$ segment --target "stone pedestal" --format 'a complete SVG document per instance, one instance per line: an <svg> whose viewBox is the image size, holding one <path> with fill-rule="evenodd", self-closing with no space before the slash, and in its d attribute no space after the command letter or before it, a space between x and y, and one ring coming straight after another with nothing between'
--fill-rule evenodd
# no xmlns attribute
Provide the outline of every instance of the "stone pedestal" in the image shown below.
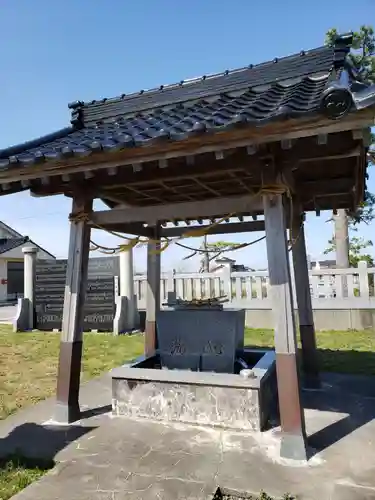
<svg viewBox="0 0 375 500"><path fill-rule="evenodd" d="M158 348L162 365L170 369L190 369L196 371L211 371L225 373L233 373L236 352L243 349L245 317L245 311L241 309L212 310L207 308L193 310L183 309L160 311L157 316L158 339L159 343Z"/></svg>

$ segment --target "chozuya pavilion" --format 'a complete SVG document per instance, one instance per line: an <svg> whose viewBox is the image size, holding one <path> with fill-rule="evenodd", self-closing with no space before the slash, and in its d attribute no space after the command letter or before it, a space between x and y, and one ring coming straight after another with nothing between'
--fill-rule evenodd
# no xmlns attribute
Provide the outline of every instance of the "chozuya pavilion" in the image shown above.
<svg viewBox="0 0 375 500"><path fill-rule="evenodd" d="M154 352L157 339L155 321L159 303L160 253L155 252L164 236L176 235L181 227L164 228L164 222L199 221L203 224L230 214L231 218L225 227L225 232L246 232L259 227L259 222L243 221L243 217L263 214L275 325L275 345L278 392L282 434L282 454L301 458L304 454L306 438L297 364L296 327L292 312L291 279L287 248L286 227L292 219L293 255L305 382L316 386L319 382L303 228L304 212L356 208L364 196L370 126L375 122L375 86L362 81L348 59L352 35L337 36L334 47L324 46L260 64L180 82L145 91L87 102L78 101L69 105L72 113L70 126L35 140L0 151L0 186L2 195L27 190L34 196L66 195L72 199L69 257L58 374L56 418L61 421L71 422L79 418L79 386L82 346L82 313L89 252L90 230L95 227L148 237L148 283L145 340L145 351L149 356ZM93 211L93 201L98 197L109 207L102 211ZM220 224L216 231L224 232Z"/></svg>

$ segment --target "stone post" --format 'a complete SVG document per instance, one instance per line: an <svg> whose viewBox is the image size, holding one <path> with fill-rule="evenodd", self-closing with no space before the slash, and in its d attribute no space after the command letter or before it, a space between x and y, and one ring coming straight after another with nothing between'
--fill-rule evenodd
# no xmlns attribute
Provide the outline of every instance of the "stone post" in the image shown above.
<svg viewBox="0 0 375 500"><path fill-rule="evenodd" d="M147 281L146 304L145 344L145 355L149 356L154 354L157 347L157 337L156 322L158 313L160 309L160 280L161 276L160 271L160 263L161 259L160 252L160 226L158 224L154 232L154 239L148 242L147 251Z"/></svg>
<svg viewBox="0 0 375 500"><path fill-rule="evenodd" d="M120 296L126 298L127 307L126 307L125 330L131 331L139 327L139 320L136 299L134 289L133 251L134 249L130 249L119 254L120 270L120 274L119 278L120 284Z"/></svg>
<svg viewBox="0 0 375 500"><path fill-rule="evenodd" d="M231 266L229 265L225 265L222 271L223 287L223 291L227 298L230 304L232 301L232 283L231 270Z"/></svg>
<svg viewBox="0 0 375 500"><path fill-rule="evenodd" d="M168 273L167 280L167 302L169 303L173 303L176 301L175 280L175 271L173 270Z"/></svg>
<svg viewBox="0 0 375 500"><path fill-rule="evenodd" d="M359 285L359 293L361 298L366 299L364 298L369 299L370 295L369 285L368 270L367 262L365 261L359 261L358 263Z"/></svg>
<svg viewBox="0 0 375 500"><path fill-rule="evenodd" d="M30 245L21 249L24 255L24 297L28 304L28 324L27 329L33 329L35 326L35 291L36 269L36 261L38 250L37 246Z"/></svg>

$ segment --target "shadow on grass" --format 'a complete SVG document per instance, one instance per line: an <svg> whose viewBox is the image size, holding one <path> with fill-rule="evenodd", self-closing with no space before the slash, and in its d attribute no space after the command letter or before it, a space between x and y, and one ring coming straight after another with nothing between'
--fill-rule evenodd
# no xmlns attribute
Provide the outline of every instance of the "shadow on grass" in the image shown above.
<svg viewBox="0 0 375 500"><path fill-rule="evenodd" d="M39 480L44 474L55 466L55 462L50 460L38 459L33 459L17 454L13 454L0 459L0 500L7 500L15 495L34 482Z"/></svg>
<svg viewBox="0 0 375 500"><path fill-rule="evenodd" d="M324 371L351 374L375 375L375 352L371 352L354 350L344 350L322 349L318 349L318 358L320 366L320 370Z"/></svg>
<svg viewBox="0 0 375 500"><path fill-rule="evenodd" d="M341 348L337 349L317 348L318 356L319 366L320 372L330 372L350 374L369 375L375 375L375 352L351 349L345 349ZM247 342L244 347L256 350L265 348L274 349L274 346L266 342L260 346ZM301 361L302 353L301 348L298 350L300 359Z"/></svg>
<svg viewBox="0 0 375 500"><path fill-rule="evenodd" d="M58 453L72 442L94 429L96 427L85 427L71 426L67 427L55 426L47 426L34 423L25 423L15 428L4 438L0 438L0 499L7 500L34 482L39 480L46 472L55 466L55 458Z"/></svg>
<svg viewBox="0 0 375 500"><path fill-rule="evenodd" d="M47 459L39 458L33 458L24 456L18 452L6 456L1 458L0 459L0 471L8 470L13 469L26 469L43 471L47 471L51 469L55 466L55 461Z"/></svg>

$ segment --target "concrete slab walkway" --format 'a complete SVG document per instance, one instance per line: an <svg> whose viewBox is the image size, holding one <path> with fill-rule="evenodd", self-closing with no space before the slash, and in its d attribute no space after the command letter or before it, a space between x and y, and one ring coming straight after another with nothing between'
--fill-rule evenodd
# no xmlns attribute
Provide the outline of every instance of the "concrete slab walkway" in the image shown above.
<svg viewBox="0 0 375 500"><path fill-rule="evenodd" d="M277 428L262 434L245 434L203 428L112 418L109 412L111 395L109 375L89 383L81 388L85 418L78 424L67 427L59 427L48 421L53 412L53 401L49 400L5 420L0 426L0 455L19 449L27 454L56 460L58 464L51 472L16 496L15 500L54 500L197 499L211 499L217 486L243 491L258 492L263 489L276 498L287 492L309 500L375 498L375 420L375 378L331 376L325 377L324 391L303 392L308 432L310 436L311 458L308 464L288 462L278 459L279 434Z"/></svg>

